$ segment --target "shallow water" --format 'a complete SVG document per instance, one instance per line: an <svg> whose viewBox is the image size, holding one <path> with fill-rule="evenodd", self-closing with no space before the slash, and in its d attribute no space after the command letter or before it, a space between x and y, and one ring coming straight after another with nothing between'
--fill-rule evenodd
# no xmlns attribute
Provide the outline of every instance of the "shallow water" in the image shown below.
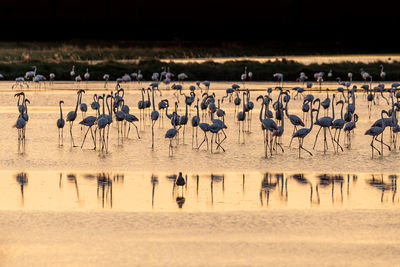
<svg viewBox="0 0 400 267"><path fill-rule="evenodd" d="M395 265L399 259L399 198L397 192L397 181L399 152L385 150L384 156L371 158L370 139L363 134L379 116L380 109L389 109L383 98L373 109L371 121L368 117L367 105L362 92L358 93L356 111L359 118L350 149L344 148L344 152L334 153L330 142L328 152L324 155L321 138L312 157L304 154L298 159L297 139L290 149L288 145L293 128L285 118L284 153L278 152L268 159L264 157L263 138L258 117L260 104L254 100L269 87L276 87L276 83L246 83L252 90L251 99L256 103L252 116L251 133L245 133L245 144L238 144L238 127L235 120L233 103L225 102L221 107L226 111L227 139L223 145L227 152L210 153L203 148L198 151L191 148L191 126L186 129L185 142L175 146L173 158L168 156L168 142L163 135L171 126L167 120L155 126L155 150L151 151L151 128L149 119L139 125L141 140L137 139L134 129L122 144L117 138L117 130L114 126L110 128L109 153L93 152L90 138L83 149L71 147L67 124L64 130L64 146L58 146L56 121L59 117L58 100L65 100L64 115L75 108L77 90L70 90L77 84L62 82L37 90L25 90L31 102L25 149L18 150L17 131L11 127L18 117L15 97L9 82L1 82L0 117L2 123L0 145L0 265L13 266L75 265L104 266L116 265L161 266L169 265L186 266L217 266L316 265L320 266L345 265ZM126 86L125 103L131 107L131 112L138 117L137 102L141 97L137 89L143 85L132 83ZM90 105L93 93L103 94L103 82L81 83L79 88L88 89L82 101ZM211 89L219 98L232 83L211 82ZM289 113L301 116L301 99L289 101ZM182 171L187 182L185 187L177 188L173 180ZM305 140L304 147L311 149L317 131L316 127ZM73 128L75 143L80 144L82 136L80 127L76 124ZM173 92L163 90L163 97L174 101ZM323 100L327 93L313 92ZM298 84L287 83L288 89ZM177 113L184 114L182 105ZM336 116L340 116L340 110L335 109ZM325 83L335 89L336 84ZM389 142L389 134L383 138ZM86 115L95 115L92 110ZM203 138L199 130L199 141ZM79 111L77 121L82 117ZM161 99L157 94L156 103Z"/></svg>
<svg viewBox="0 0 400 267"><path fill-rule="evenodd" d="M164 136L166 131L172 127L168 121L159 119L155 126L155 150L151 150L151 128L149 119L138 124L141 139L139 141L133 127L128 139L118 141L116 124L110 128L109 153L106 154L91 150L93 146L89 135L83 150L71 147L68 124L64 129L64 147L58 147L56 122L59 116L58 101L65 100L64 115L73 109L76 102L76 90L48 90L26 92L32 104L28 107L30 119L27 129L25 150L18 151L17 132L12 127L18 115L13 91L4 91L0 100L0 116L3 126L0 130L2 138L0 142L0 165L3 170L60 170L131 171L174 171L178 169L185 172L267 171L371 172L396 172L400 170L396 163L400 158L398 151L389 152L386 148L383 157L371 157L370 137L363 135L374 121L380 118L380 110L390 108L382 98L379 105L373 106L371 120L368 119L367 104L363 93L357 93L356 112L359 116L357 128L352 136L351 150L344 148L344 152L334 153L330 141L328 153L324 154L322 138L319 138L313 158L303 153L301 158L298 157L297 140L293 141L292 148L288 147L293 128L289 121L285 119L285 131L282 141L284 145L285 153L279 152L271 158L265 159L264 154L263 137L258 118L260 105L255 99L260 94L266 94L265 89L277 84L251 83L249 87L257 91L252 93L251 98L255 105L252 116L251 133L245 133L245 144L238 144L238 127L233 103L224 102L222 107L227 113L225 118L227 139L224 143L225 152L211 154L204 145L200 150L192 149L191 140L192 131L191 126L186 127L184 145L180 139L180 145L175 146L173 158L168 156L169 142ZM131 112L139 118L139 112L136 106L141 97L136 84L131 84L125 95L125 103L131 107ZM289 102L289 113L303 117L301 110L302 100L296 99ZM219 97L225 94L225 89L232 83L212 83L211 89ZM72 131L76 144L81 144L85 132L75 123ZM318 129L316 128L305 138L304 147L311 149ZM101 94L105 91L87 91L82 100L90 106L94 92ZM162 99L169 98L172 104L175 100L172 91L164 91ZM313 92L315 96L325 100L326 93ZM88 86L94 89L99 88L102 83L92 83ZM179 114L183 115L185 111L181 104L178 110ZM336 118L341 115L337 105L335 111ZM203 135L199 128L198 139L200 143ZM87 115L95 115L90 107ZM390 141L387 130L384 139ZM278 93L274 92L272 97L276 99ZM160 102L161 98L157 95L156 102ZM79 111L77 121L82 118ZM192 109L190 118L196 112ZM209 121L208 117L201 121ZM85 83L80 86L85 88Z"/></svg>
<svg viewBox="0 0 400 267"><path fill-rule="evenodd" d="M3 192L0 198L0 210L49 211L85 211L83 212L105 210L125 212L147 212L152 211L175 212L180 210L186 212L233 211L284 210L296 209L305 210L316 208L326 210L349 209L397 209L399 202L399 197L397 193L397 174L359 173L298 173L284 172L280 173L270 172L262 173L256 172L236 173L183 173L186 183L184 187L176 187L175 180L179 173L112 172L108 173L84 172L64 172L42 171L18 172L2 171L0 185Z"/></svg>

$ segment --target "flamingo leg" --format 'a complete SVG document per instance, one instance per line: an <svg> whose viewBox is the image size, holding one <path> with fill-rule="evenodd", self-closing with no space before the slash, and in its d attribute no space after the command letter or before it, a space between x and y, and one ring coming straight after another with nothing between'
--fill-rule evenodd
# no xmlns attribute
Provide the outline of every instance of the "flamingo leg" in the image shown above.
<svg viewBox="0 0 400 267"><path fill-rule="evenodd" d="M372 156L373 159L373 154L374 148L379 154L380 155L381 155L380 151L373 145L374 139L374 137L372 137L372 140L370 144L371 148Z"/></svg>
<svg viewBox="0 0 400 267"><path fill-rule="evenodd" d="M375 140L381 143L383 149L383 145L384 145L389 149L387 150L391 151L391 147L387 144L384 142L383 141L381 137L381 140L378 140L376 136L375 139Z"/></svg>
<svg viewBox="0 0 400 267"><path fill-rule="evenodd" d="M322 128L321 125L320 127L315 138L315 143L314 141L313 149L315 149L315 146L320 132Z"/></svg>
<svg viewBox="0 0 400 267"><path fill-rule="evenodd" d="M212 132L211 143L211 153L213 153L213 139L215 134L213 133Z"/></svg>
<svg viewBox="0 0 400 267"><path fill-rule="evenodd" d="M301 137L302 142L301 140L301 149L302 149L310 154L310 156L313 156L313 154L308 150L303 147L303 143L304 139L302 138Z"/></svg>
<svg viewBox="0 0 400 267"><path fill-rule="evenodd" d="M292 136L289 144L289 147L291 147L292 139L293 141L293 136L297 129L296 125L294 125Z"/></svg>
<svg viewBox="0 0 400 267"><path fill-rule="evenodd" d="M344 151L342 146L340 144L340 139L341 129L339 129L339 131L338 136L336 141L337 145L337 151L338 151L339 146L342 151L343 152Z"/></svg>
<svg viewBox="0 0 400 267"><path fill-rule="evenodd" d="M72 134L72 130L73 122L70 122L70 134L71 140L73 147L76 147L74 143L73 135Z"/></svg>
<svg viewBox="0 0 400 267"><path fill-rule="evenodd" d="M136 129L137 135L139 140L140 138L138 128L135 123L132 123L132 124Z"/></svg>
<svg viewBox="0 0 400 267"><path fill-rule="evenodd" d="M331 131L329 127L328 130L330 134L332 143L334 150L335 151L334 139L331 132ZM328 149L328 145L327 143L327 147Z"/></svg>
<svg viewBox="0 0 400 267"><path fill-rule="evenodd" d="M192 127L192 147L193 149L194 137L194 127Z"/></svg>

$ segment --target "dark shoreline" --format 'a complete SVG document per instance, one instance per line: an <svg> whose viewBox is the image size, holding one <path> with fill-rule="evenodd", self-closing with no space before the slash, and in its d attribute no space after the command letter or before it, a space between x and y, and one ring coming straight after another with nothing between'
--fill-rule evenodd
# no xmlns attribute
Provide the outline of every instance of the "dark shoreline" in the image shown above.
<svg viewBox="0 0 400 267"><path fill-rule="evenodd" d="M169 67L170 71L176 75L183 72L189 76L188 80L194 80L231 81L240 80L240 76L244 71L245 65L253 74L252 81L274 81L273 74L279 72L284 74L284 80L289 81L295 81L299 76L300 72L305 72L309 81L314 81L314 73L319 72L325 72L324 80L333 81L338 77L344 80L348 80L347 73L352 72L354 81L363 81L360 72L361 68L372 76L374 81L380 81L380 64L384 64L384 70L386 74L385 80L393 81L400 80L400 62L395 61L391 63L376 62L367 64L363 63L346 62L329 64L313 64L307 65L292 61L285 60L279 61L270 61L263 63L252 61L231 61L223 63L216 63L211 61L202 63L165 63L158 60L141 60L137 63L122 63L111 61L107 61L94 65L90 65L81 63L67 62L56 63L48 62L34 61L19 63L0 63L0 73L4 76L4 80L13 80L17 77L24 76L27 71L31 70L33 65L37 66L37 73L47 76L51 73L55 73L56 80L72 80L69 74L73 64L75 67L75 72L83 78L86 68L89 68L90 80L103 80L103 74L110 74L110 81L114 81L125 74L130 74L139 70L143 75L143 79L148 81L151 80L152 73L162 71L162 67ZM327 74L332 69L332 77L328 79ZM177 79L175 76L173 80Z"/></svg>

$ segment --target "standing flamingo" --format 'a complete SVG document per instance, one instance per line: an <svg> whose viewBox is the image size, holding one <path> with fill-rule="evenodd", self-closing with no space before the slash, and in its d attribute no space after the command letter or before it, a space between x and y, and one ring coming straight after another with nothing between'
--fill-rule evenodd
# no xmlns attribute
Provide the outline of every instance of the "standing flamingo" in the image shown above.
<svg viewBox="0 0 400 267"><path fill-rule="evenodd" d="M288 97L286 103L284 110L285 110L286 115L289 119L289 120L294 127L291 140L289 144L289 148L290 147L292 142L294 133L297 131L297 127L300 126L304 127L305 125L303 121L297 115L291 114L288 113L288 105L290 98L291 97L287 94Z"/></svg>
<svg viewBox="0 0 400 267"><path fill-rule="evenodd" d="M59 100L60 117L57 121L58 133L58 138L59 146L62 146L63 144L63 129L65 124L65 120L63 118L61 103L62 104L65 102L61 100L60 102ZM60 140L61 138L61 142L60 144Z"/></svg>
<svg viewBox="0 0 400 267"><path fill-rule="evenodd" d="M331 138L333 147L336 152L334 142L334 140L330 130L330 128L335 118L334 105L332 105L332 117L326 116L319 119L318 120L318 115L317 118L316 125L320 126L316 136L313 148L314 149L321 129L325 130L324 131L324 154L328 148L328 145L326 135L327 130L329 131ZM335 95L336 94L333 94L333 98L332 100L334 103ZM314 100L314 104L315 102L320 99L318 99ZM320 101L318 101L319 103L319 109L320 107ZM317 115L319 113L318 111Z"/></svg>
<svg viewBox="0 0 400 267"><path fill-rule="evenodd" d="M243 143L245 142L244 139L244 124L246 117L245 101L245 97L246 93L244 91L243 93L243 110L239 112L238 111L237 117L238 123L239 121L239 130L238 141L240 144L240 122L242 122L242 135Z"/></svg>
<svg viewBox="0 0 400 267"><path fill-rule="evenodd" d="M83 90L79 90L77 93L77 99L76 106L74 111L70 111L67 115L67 122L69 122L70 128L70 135L73 147L76 147L74 141L72 133L73 122L74 122L77 116L77 111L79 103L80 103L80 99L82 92L86 92Z"/></svg>
<svg viewBox="0 0 400 267"><path fill-rule="evenodd" d="M174 112L172 116L173 116L172 123L173 121L173 128L170 129L166 132L165 137L166 139L167 137L170 141L169 146L169 156L173 156L173 152L172 139L177 135L178 131L177 132L175 121L176 121L175 117L178 115Z"/></svg>
<svg viewBox="0 0 400 267"><path fill-rule="evenodd" d="M343 112L344 104L343 100L341 100L337 102L336 105L341 104L342 104L341 111L341 117L338 119L334 120L332 124L332 128L335 129L334 136L334 141L336 142L337 146L336 150L338 151L339 147L340 147L343 152L343 149L341 145L340 144L340 134L345 124L345 121L343 116ZM337 136L336 136L338 129L339 131L339 132Z"/></svg>
<svg viewBox="0 0 400 267"><path fill-rule="evenodd" d="M358 116L359 115L355 114L353 116L353 121L351 121L345 124L344 128L344 132L346 133L347 144L347 148L350 148L351 146L351 134L350 136L351 131L355 129L356 128L356 124L358 120Z"/></svg>
<svg viewBox="0 0 400 267"><path fill-rule="evenodd" d="M104 74L103 78L105 81L104 88L107 89L108 81L110 76L108 75L110 74Z"/></svg>
<svg viewBox="0 0 400 267"><path fill-rule="evenodd" d="M383 113L388 114L386 110L382 110L381 113L381 127L377 126L373 126L365 132L365 135L369 135L372 136L372 140L370 145L371 147L372 157L373 159L373 153L374 149L380 154L378 155L383 155L383 145L387 146L390 151L390 146L389 146L383 142L383 135L385 127L384 128L384 124ZM378 150L373 144L374 140L375 140L381 143L381 151ZM381 136L381 140L378 140L377 138L380 134Z"/></svg>
<svg viewBox="0 0 400 267"><path fill-rule="evenodd" d="M153 110L151 114L152 126L152 149L154 149L154 126L159 117L159 113L160 112L156 111L155 106L154 89L154 87L152 87L152 102Z"/></svg>
<svg viewBox="0 0 400 267"><path fill-rule="evenodd" d="M72 69L70 72L71 79L74 80L75 75L76 75L75 71L75 67L73 64Z"/></svg>
<svg viewBox="0 0 400 267"><path fill-rule="evenodd" d="M380 76L382 80L385 80L386 74L386 72L384 72L384 67L381 63L380 68L381 68L380 75Z"/></svg>
<svg viewBox="0 0 400 267"><path fill-rule="evenodd" d="M299 159L301 155L301 150L303 150L309 153L311 157L312 156L314 155L308 150L303 147L304 138L310 133L313 127L313 112L316 111L317 111L317 116L318 118L319 108L318 110L314 109L312 109L312 103L314 102L310 102L310 110L311 108L310 117L311 123L310 128L302 128L297 131L293 134L293 138L298 138L299 142Z"/></svg>
<svg viewBox="0 0 400 267"><path fill-rule="evenodd" d="M197 111L197 115L193 116L192 119L191 124L192 122L192 147L193 149L194 137L194 129L196 129L196 148L198 145L198 127L200 123L199 110L199 105L198 107L199 102L199 98L197 98L197 105L196 103L195 107Z"/></svg>

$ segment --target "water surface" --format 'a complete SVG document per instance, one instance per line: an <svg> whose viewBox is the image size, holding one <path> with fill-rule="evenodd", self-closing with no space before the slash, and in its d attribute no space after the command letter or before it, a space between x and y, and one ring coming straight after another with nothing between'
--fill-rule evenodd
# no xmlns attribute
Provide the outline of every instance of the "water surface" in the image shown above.
<svg viewBox="0 0 400 267"><path fill-rule="evenodd" d="M109 153L93 152L91 142L87 142L83 149L71 147L67 124L64 133L64 146L58 146L56 121L59 117L58 100L65 100L64 115L75 108L77 83L61 82L38 89L25 90L30 101L26 145L24 149L18 149L17 132L12 126L18 117L16 101L10 82L1 82L0 117L3 124L0 131L0 265L11 266L80 265L97 266L124 265L153 266L264 266L268 265L329 266L377 266L396 265L399 259L399 198L397 192L398 161L400 156L397 150L384 152L384 156L371 158L370 139L363 134L379 116L380 110L390 108L382 98L374 108L370 120L363 93L357 93L356 110L359 118L350 149L344 148L344 152L334 153L329 142L329 151L324 155L321 138L312 157L304 154L298 159L297 140L290 149L288 146L293 129L286 119L283 141L285 152L274 153L272 158L264 158L263 139L258 118L260 105L254 99L260 94L266 94L267 87L275 87L278 83L245 83L252 90L251 100L255 102L250 133L245 133L245 144L238 144L238 128L233 104L225 101L221 107L226 111L227 139L224 145L226 152L211 153L203 148L198 151L191 146L191 127L186 127L185 140L175 147L173 157L168 156L168 141L163 136L171 126L167 119L155 126L155 150L151 151L151 128L149 120L139 123L141 140L131 131L129 138L119 142L116 127L111 126ZM142 97L137 89L149 84L124 84L126 102L131 108L131 112L138 116L137 101ZM93 93L104 94L102 82L80 83L79 88L88 89L82 101L90 105ZM232 82L211 82L211 89L220 98ZM289 113L301 116L301 99L289 101ZM74 140L80 145L83 135L77 123L73 128ZM180 171L186 180L186 187L178 188L174 182ZM317 129L305 139L304 146L311 150ZM167 98L173 103L175 98L172 91L163 90L163 99ZM335 82L323 84L336 90ZM313 93L324 100L327 93ZM178 112L183 115L185 109L180 105ZM299 84L287 83L288 89ZM336 109L335 116L340 116L340 110ZM185 90L192 83L184 83ZM87 115L95 115L90 109ZM389 142L389 133L384 138ZM199 142L203 135L199 132Z"/></svg>

